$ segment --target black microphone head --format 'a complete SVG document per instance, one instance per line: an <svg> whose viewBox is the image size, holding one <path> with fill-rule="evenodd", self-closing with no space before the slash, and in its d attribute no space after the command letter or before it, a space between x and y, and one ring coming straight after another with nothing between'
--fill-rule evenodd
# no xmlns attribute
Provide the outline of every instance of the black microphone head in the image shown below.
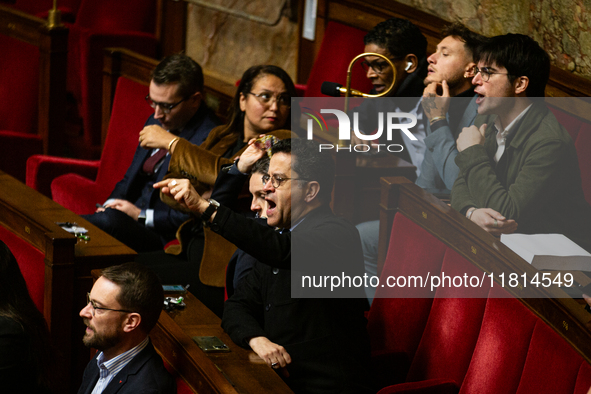
<svg viewBox="0 0 591 394"><path fill-rule="evenodd" d="M322 83L321 88L321 93L325 95L336 97L340 97L340 88L342 88L342 85L338 83L326 81Z"/></svg>

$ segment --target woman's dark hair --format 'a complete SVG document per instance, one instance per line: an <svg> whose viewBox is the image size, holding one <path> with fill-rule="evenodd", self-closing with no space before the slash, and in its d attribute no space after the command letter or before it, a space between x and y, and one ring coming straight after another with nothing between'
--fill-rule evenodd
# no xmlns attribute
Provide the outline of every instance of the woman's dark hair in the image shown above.
<svg viewBox="0 0 591 394"><path fill-rule="evenodd" d="M237 133L243 136L244 130L244 113L240 108L240 100L241 94L245 96L250 92L258 79L266 75L272 75L277 77L284 83L287 93L291 97L296 97L297 93L293 82L289 75L282 68L272 65L258 65L249 68L243 74L236 92L229 109L228 120L228 128L231 133ZM298 104L291 107L291 116L299 119L300 112ZM279 129L291 129L291 119L288 117L285 124L277 128Z"/></svg>
<svg viewBox="0 0 591 394"><path fill-rule="evenodd" d="M27 352L27 359L32 361L30 378L37 380L37 387L46 389L50 387L51 372L47 369L52 365L49 334L48 328L42 313L37 309L29 294L26 283L15 258L6 244L0 240L0 315L13 320L20 325L29 341Z"/></svg>

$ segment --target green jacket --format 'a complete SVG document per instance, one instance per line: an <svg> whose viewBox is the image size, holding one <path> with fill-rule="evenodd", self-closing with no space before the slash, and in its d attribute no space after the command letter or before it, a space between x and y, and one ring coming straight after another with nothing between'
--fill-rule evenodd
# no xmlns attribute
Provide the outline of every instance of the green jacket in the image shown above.
<svg viewBox="0 0 591 394"><path fill-rule="evenodd" d="M460 170L458 178L454 184L451 195L452 207L464 214L470 207L491 208L499 212L508 219L514 219L518 224L517 232L526 234L543 233L562 233L591 253L591 207L584 198L576 150L572 139L543 102L535 102L507 139L505 152L499 163L495 164L493 158L497 149L496 131L493 125L493 116L479 116L475 122L478 127L484 123L488 124L484 146L480 145L471 146L458 154L455 160Z"/></svg>

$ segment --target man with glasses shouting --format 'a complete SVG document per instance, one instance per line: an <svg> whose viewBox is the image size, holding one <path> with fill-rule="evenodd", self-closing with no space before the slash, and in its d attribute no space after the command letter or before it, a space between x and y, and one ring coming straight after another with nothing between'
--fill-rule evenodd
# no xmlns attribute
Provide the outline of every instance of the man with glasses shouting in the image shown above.
<svg viewBox="0 0 591 394"><path fill-rule="evenodd" d="M363 288L359 286L344 286L332 289L330 285L312 288L301 282L303 275L342 275L359 278L363 276L363 264L359 236L354 226L333 214L329 205L334 181L335 165L329 153L320 153L318 144L304 139L285 139L273 145L268 173L262 177L267 205L267 226L248 219L213 200L205 200L197 193L188 180L168 179L156 184L168 198L172 197L186 209L198 216L213 230L258 260L250 272L225 303L222 326L236 344L251 349L266 362L269 367L275 369L295 393L371 393L371 378L369 368L369 343L364 312L368 305ZM236 165L241 173L248 173L255 162L265 153L256 146L253 139Z"/></svg>
<svg viewBox="0 0 591 394"><path fill-rule="evenodd" d="M517 33L493 37L482 49L472 82L475 86L479 114L473 126L463 129L457 140L458 154L454 160L461 171L452 189L451 206L492 234L513 233L517 228L520 233L561 233L591 252L591 208L584 198L576 150L572 139L545 104L544 97L545 86L549 78L550 62L548 54L530 37Z"/></svg>
<svg viewBox="0 0 591 394"><path fill-rule="evenodd" d="M109 267L102 271L102 275L95 283L91 291L87 296L87 304L79 313L87 327L83 339L85 345L98 350L94 358L90 361L85 370L79 394L99 394L104 392L131 393L156 393L161 394L176 393L176 384L174 379L165 369L161 358L156 352L147 335L158 321L164 300L162 287L156 275L139 263L127 263L122 265Z"/></svg>
<svg viewBox="0 0 591 394"><path fill-rule="evenodd" d="M174 210L162 203L152 186L156 182L162 180L168 169L170 158L169 150L181 137L194 144L201 144L213 128L219 124L215 116L203 102L202 92L203 86L203 74L200 65L185 55L173 55L166 58L157 65L153 72L146 101L154 110L140 134L138 146L131 164L122 180L118 182L108 199L93 215L84 216L87 220L138 252L161 251L164 245L175 238L176 231L181 224L188 219L188 215Z"/></svg>

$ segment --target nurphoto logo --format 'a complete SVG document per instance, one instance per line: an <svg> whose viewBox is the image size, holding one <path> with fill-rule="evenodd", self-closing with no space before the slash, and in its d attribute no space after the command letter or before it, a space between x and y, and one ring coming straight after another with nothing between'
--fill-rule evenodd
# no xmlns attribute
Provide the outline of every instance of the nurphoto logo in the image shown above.
<svg viewBox="0 0 591 394"><path fill-rule="evenodd" d="M338 139L341 141L351 141L351 129L357 138L362 141L374 141L381 138L385 130L387 141L392 141L393 133L397 130L401 130L410 140L418 140L409 129L415 127L417 123L416 115L410 113L398 112L378 112L378 127L374 134L365 134L360 131L359 122L359 112L353 112L353 127L351 127L351 121L348 114L343 111L332 109L320 109L320 113L308 107L301 108L310 111L303 114L309 116L307 120L307 140L313 140L313 134L314 122L318 125L322 132L328 129L327 122L321 114L332 114L337 117L338 125ZM383 149L393 153L401 152L404 148L401 144L353 144L342 146L330 144L320 144L319 151L334 149L338 151L345 150L351 152L367 152L373 148L378 150Z"/></svg>

